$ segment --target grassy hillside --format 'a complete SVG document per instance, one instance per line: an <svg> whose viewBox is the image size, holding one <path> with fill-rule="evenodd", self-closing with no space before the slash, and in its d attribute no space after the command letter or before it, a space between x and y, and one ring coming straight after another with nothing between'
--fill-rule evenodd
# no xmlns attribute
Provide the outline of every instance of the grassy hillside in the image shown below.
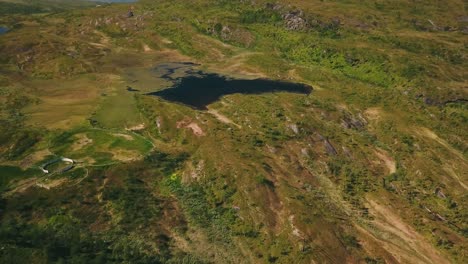
<svg viewBox="0 0 468 264"><path fill-rule="evenodd" d="M155 263L467 263L468 205L466 38L468 23L464 1L306 1L142 0L133 4L87 5L56 1L0 1L0 25L11 29L0 37L0 210L0 258L2 263ZM157 76L156 66L193 61L193 69L245 79L263 78L307 84L314 88L310 95L289 93L229 94L202 111L145 94L171 86L169 80ZM38 166L59 156L75 159L75 168L64 173L43 174ZM184 76L183 70L174 70L174 76Z"/></svg>

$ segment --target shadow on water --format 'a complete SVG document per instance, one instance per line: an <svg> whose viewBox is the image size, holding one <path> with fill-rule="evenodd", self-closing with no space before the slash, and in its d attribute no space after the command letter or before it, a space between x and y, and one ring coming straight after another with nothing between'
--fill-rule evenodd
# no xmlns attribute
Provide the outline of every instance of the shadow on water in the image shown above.
<svg viewBox="0 0 468 264"><path fill-rule="evenodd" d="M157 96L165 100L173 102L181 103L199 110L207 110L208 105L218 100L223 96L236 93L247 94L258 94L276 92L287 92L303 94L307 95L311 93L312 87L304 84L294 83L264 79L255 79L251 80L243 79L233 79L221 75L210 73L205 73L201 71L191 71L189 75L176 78L173 78L168 75L162 76L176 83L170 88L147 94Z"/></svg>

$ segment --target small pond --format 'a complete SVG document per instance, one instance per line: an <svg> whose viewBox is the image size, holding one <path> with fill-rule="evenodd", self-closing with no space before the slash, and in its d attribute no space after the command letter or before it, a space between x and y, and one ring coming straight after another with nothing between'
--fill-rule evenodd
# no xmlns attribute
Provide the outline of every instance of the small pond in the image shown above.
<svg viewBox="0 0 468 264"><path fill-rule="evenodd" d="M4 34L9 31L9 29L5 27L0 26L0 35Z"/></svg>

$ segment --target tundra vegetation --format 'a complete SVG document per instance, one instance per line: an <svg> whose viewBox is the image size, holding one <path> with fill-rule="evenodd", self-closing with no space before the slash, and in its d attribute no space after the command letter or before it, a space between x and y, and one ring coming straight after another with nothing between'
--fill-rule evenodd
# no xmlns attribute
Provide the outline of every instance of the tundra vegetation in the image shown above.
<svg viewBox="0 0 468 264"><path fill-rule="evenodd" d="M0 263L468 263L468 237L467 46L468 20L465 1L359 0L340 1L260 0L143 0L128 4L93 3L67 0L0 0L0 27L8 29L0 37ZM202 110L149 95L175 85L180 78L199 72L211 73L235 80L263 79L303 84L313 87L311 94L280 92L226 94ZM75 167L63 173L44 174L38 167L61 156L73 159ZM157 72L168 65L189 65L170 69L166 78Z"/></svg>

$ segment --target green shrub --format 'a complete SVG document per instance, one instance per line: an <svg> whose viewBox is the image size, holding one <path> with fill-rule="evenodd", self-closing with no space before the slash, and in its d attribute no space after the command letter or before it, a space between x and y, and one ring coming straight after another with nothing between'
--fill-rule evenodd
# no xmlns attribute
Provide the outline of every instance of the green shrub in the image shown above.
<svg viewBox="0 0 468 264"><path fill-rule="evenodd" d="M7 157L11 160L17 159L25 153L32 149L34 145L40 141L41 137L39 132L22 130L23 131L19 131L16 135L14 135L12 139L13 143L11 147L9 148L11 149Z"/></svg>
<svg viewBox="0 0 468 264"><path fill-rule="evenodd" d="M265 177L266 176L261 175L257 175L255 178L255 181L259 184L264 185L270 188L274 188L275 187L273 182Z"/></svg>
<svg viewBox="0 0 468 264"><path fill-rule="evenodd" d="M274 23L278 22L282 20L281 16L277 11L265 9L259 9L257 10L250 10L242 12L239 17L240 22L245 24L262 23Z"/></svg>

